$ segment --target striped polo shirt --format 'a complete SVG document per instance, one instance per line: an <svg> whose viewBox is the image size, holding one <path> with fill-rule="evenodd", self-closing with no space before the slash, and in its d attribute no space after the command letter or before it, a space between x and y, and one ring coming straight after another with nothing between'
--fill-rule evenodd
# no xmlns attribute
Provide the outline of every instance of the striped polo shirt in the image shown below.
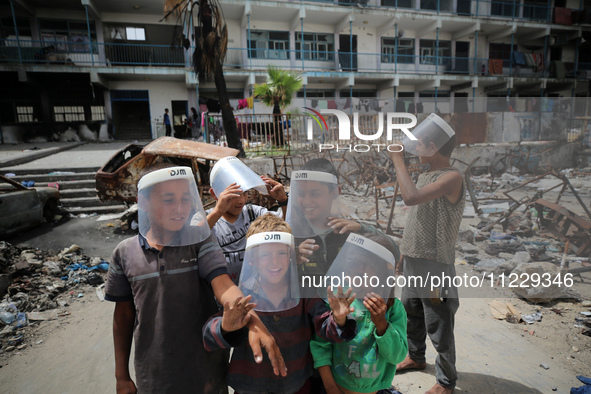
<svg viewBox="0 0 591 394"><path fill-rule="evenodd" d="M227 368L227 352L206 352L199 334L207 319L218 310L211 286L211 279L227 272L225 259L217 242L213 236L197 244L179 247L165 247L160 251L149 246L144 237L140 235L122 241L114 250L108 273L105 299L112 301L133 301L136 309L136 324L134 332L136 384L140 393L218 393L225 384L224 379Z"/></svg>
<svg viewBox="0 0 591 394"><path fill-rule="evenodd" d="M283 357L287 368L287 377L275 376L267 354L263 350L263 362L256 365L252 350L248 344L248 332L244 329L222 335L221 326L221 312L212 317L203 328L203 340L207 351L234 347L227 378L228 384L239 394L276 393L288 394L297 393L311 376L313 371L313 361L309 344L314 333L325 340L336 343L350 340L356 336L356 321L348 315L346 325L341 328L336 323L329 308L321 299L303 299L293 308L277 312L257 312L258 316L275 339ZM256 301L259 307L270 309L272 305L264 305L266 300L259 298ZM249 293L243 289L245 296Z"/></svg>

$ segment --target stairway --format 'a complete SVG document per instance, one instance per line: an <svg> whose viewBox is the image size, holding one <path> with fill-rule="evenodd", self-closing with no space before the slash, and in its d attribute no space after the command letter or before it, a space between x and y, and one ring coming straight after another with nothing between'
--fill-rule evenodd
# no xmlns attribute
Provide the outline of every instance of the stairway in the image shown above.
<svg viewBox="0 0 591 394"><path fill-rule="evenodd" d="M61 197L60 201L63 209L69 213L74 215L87 214L103 214L121 212L128 208L122 202L116 201L101 202L96 194L95 175L99 168L72 168L70 169L63 169L53 172L49 170L38 169L9 171L17 175L11 179L19 183L26 181L35 181L34 187L39 187L48 186L48 183L58 183Z"/></svg>

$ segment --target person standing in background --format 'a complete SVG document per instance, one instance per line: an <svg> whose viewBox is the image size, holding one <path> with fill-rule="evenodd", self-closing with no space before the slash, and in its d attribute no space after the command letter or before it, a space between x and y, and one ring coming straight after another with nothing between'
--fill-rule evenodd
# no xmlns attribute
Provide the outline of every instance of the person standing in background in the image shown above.
<svg viewBox="0 0 591 394"><path fill-rule="evenodd" d="M165 112L163 118L163 123L165 127L166 131L166 136L171 136L172 131L170 119L169 114L168 115L169 109L167 108L165 108Z"/></svg>

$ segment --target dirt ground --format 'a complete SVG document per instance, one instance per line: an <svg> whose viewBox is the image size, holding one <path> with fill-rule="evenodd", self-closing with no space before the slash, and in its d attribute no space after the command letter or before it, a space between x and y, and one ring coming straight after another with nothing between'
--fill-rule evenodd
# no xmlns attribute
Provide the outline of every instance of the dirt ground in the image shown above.
<svg viewBox="0 0 591 394"><path fill-rule="evenodd" d="M570 388L584 385L576 379L577 375L591 376L591 338L581 334L582 328L575 328L575 318L582 318L581 312L590 310L579 301L591 299L591 272L575 276L570 298L554 301L548 304L536 305L517 297L508 289L495 287L488 292L486 298L461 298L460 307L456 315L456 337L458 380L456 393L568 393ZM57 320L35 323L28 329L27 347L20 351L0 354L0 385L2 393L107 393L115 390L113 347L111 327L113 304L98 299L93 289L87 286L81 299L73 296L67 309L70 314ZM72 219L57 225L45 224L26 234L12 238L7 241L20 246L25 244L44 249L61 249L75 243L82 247L84 254L109 260L111 252L119 241L129 236L93 218ZM403 394L423 393L435 383L434 372L435 352L428 339L427 367L424 371L403 373L395 377L394 384ZM542 314L542 320L531 325L515 324L493 318L487 304L493 300L512 303L523 315L539 310ZM357 204L356 215L370 219L371 196L365 203ZM395 225L403 226L406 209L397 206ZM459 274L476 272L471 265L456 265ZM463 220L464 225L478 223L478 217ZM584 193L583 197L588 205L589 195ZM563 311L562 316L550 309ZM567 199L568 204L577 204L571 199Z"/></svg>

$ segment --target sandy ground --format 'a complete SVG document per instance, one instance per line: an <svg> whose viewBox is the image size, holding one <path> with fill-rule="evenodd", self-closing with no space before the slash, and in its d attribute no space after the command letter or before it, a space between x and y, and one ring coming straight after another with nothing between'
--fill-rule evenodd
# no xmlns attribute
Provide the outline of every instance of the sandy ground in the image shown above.
<svg viewBox="0 0 591 394"><path fill-rule="evenodd" d="M575 375L591 376L591 338L580 334L582 329L574 327L575 320L585 308L575 299L562 300L539 306L517 298L507 289L493 289L487 298L462 298L456 318L457 367L459 376L456 393L568 393L571 387L581 386ZM82 298L73 298L68 310L71 314L58 320L36 323L28 331L27 347L18 352L0 354L0 392L7 393L113 393L115 388L113 350L111 329L113 304L100 301L89 287ZM116 234L114 228L91 219L72 219L58 225L45 224L24 235L8 239L10 243L57 250L76 243L82 247L84 254L109 259L113 246L130 234ZM434 363L436 354L428 340L427 370L396 375L393 383L405 394L423 393L434 384ZM514 324L492 318L487 304L494 299L513 303L524 315L539 309L543 315L543 320L532 325ZM584 299L591 300L591 272L575 278L574 292ZM458 273L472 272L472 266L457 266ZM563 317L553 312L550 308L565 310ZM398 209L397 221L403 221L403 209ZM547 364L548 370L541 367L542 363Z"/></svg>

